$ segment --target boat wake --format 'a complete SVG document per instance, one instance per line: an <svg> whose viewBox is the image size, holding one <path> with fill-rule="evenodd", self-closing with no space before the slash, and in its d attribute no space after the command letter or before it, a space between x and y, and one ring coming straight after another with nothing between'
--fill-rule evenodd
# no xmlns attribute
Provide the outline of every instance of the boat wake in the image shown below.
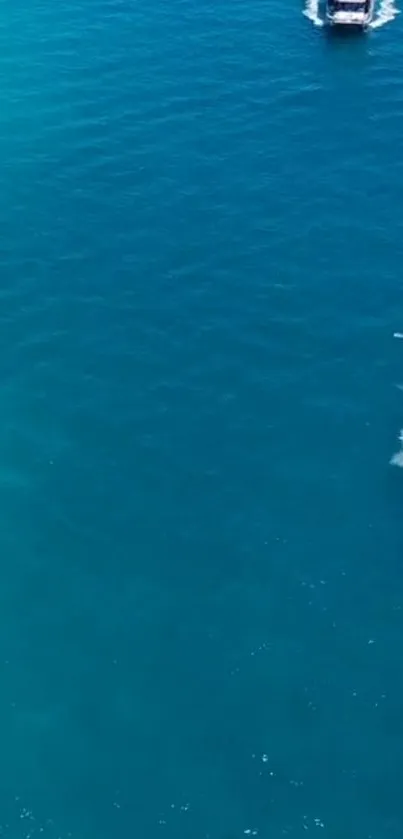
<svg viewBox="0 0 403 839"><path fill-rule="evenodd" d="M399 435L400 446L400 450L393 455L390 460L390 464L403 468L403 429Z"/></svg>
<svg viewBox="0 0 403 839"><path fill-rule="evenodd" d="M303 13L315 26L322 27L324 24L324 20L320 16L320 0L306 0L305 8Z"/></svg>
<svg viewBox="0 0 403 839"><path fill-rule="evenodd" d="M371 23L370 26L371 29L376 29L381 27L392 21L399 13L394 0L381 0L374 19Z"/></svg>

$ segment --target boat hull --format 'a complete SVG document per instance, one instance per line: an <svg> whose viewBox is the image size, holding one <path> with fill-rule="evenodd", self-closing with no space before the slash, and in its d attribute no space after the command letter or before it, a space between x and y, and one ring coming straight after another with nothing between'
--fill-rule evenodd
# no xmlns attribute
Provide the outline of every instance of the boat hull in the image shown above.
<svg viewBox="0 0 403 839"><path fill-rule="evenodd" d="M335 4L328 1L326 11L326 21L328 25L332 27L360 30L364 30L369 27L373 19L375 0L370 0L365 4L365 8L361 8L353 9L354 3L348 3L340 2ZM356 3L357 7L362 4Z"/></svg>

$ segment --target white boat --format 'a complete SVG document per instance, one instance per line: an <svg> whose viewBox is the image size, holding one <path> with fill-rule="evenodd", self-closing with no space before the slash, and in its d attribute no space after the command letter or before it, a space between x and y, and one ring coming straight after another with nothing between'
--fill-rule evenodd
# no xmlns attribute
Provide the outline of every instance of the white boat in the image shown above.
<svg viewBox="0 0 403 839"><path fill-rule="evenodd" d="M371 23L373 17L374 11L375 0L327 0L326 5L326 17L327 23L333 26L337 26L356 27L364 29Z"/></svg>

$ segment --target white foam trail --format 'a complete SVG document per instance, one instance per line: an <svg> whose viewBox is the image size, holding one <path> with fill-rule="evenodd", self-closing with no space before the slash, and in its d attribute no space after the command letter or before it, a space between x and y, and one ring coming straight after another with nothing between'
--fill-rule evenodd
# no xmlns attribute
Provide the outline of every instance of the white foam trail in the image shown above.
<svg viewBox="0 0 403 839"><path fill-rule="evenodd" d="M399 11L395 4L395 0L381 0L377 13L374 19L370 25L370 29L376 29L383 26L394 19L399 13Z"/></svg>
<svg viewBox="0 0 403 839"><path fill-rule="evenodd" d="M392 456L390 460L390 464L393 465L403 468L403 430L401 430L399 434L399 439L401 446L400 450Z"/></svg>
<svg viewBox="0 0 403 839"><path fill-rule="evenodd" d="M320 4L320 0L306 0L306 4L303 13L315 26L322 27L324 23L323 19L319 16Z"/></svg>
<svg viewBox="0 0 403 839"><path fill-rule="evenodd" d="M390 464L393 465L403 468L403 450L400 451L394 454L390 460Z"/></svg>

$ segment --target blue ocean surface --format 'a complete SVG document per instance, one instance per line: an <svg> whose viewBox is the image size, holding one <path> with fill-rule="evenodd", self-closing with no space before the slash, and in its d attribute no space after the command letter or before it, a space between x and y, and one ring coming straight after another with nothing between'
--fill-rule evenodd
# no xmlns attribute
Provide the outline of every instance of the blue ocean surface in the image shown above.
<svg viewBox="0 0 403 839"><path fill-rule="evenodd" d="M403 472L390 464L403 420L403 343L392 336L403 329L403 86L402 17L358 37L334 37L305 17L302 3L271 0L17 0L0 4L1 129L0 258L0 546L0 835L6 839L310 839L402 839L403 829Z"/></svg>

